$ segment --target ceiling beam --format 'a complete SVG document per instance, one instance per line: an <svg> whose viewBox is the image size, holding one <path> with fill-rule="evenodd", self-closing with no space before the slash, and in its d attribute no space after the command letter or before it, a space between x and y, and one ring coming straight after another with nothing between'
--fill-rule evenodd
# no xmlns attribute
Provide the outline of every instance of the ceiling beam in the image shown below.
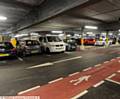
<svg viewBox="0 0 120 99"><path fill-rule="evenodd" d="M16 24L14 25L13 30L14 31L19 31L27 28L32 26L33 25L40 24L38 23L43 22L57 15L62 13L63 12L75 7L79 6L87 2L92 1L94 0L44 0L46 1L42 3L41 6L34 8L36 9L32 9L32 11L25 17Z"/></svg>
<svg viewBox="0 0 120 99"><path fill-rule="evenodd" d="M0 6L5 7L10 9L23 10L24 11L32 9L30 8L32 7L28 4L22 3L15 0L0 0Z"/></svg>

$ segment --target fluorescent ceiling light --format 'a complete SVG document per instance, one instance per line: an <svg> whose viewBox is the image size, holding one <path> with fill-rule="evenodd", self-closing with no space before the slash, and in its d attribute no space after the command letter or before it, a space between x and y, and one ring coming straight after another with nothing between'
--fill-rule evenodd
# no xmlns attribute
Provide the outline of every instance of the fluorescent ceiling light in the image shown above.
<svg viewBox="0 0 120 99"><path fill-rule="evenodd" d="M63 31L50 31L53 33L63 33Z"/></svg>
<svg viewBox="0 0 120 99"><path fill-rule="evenodd" d="M0 20L3 21L7 20L7 17L3 16L0 16Z"/></svg>
<svg viewBox="0 0 120 99"><path fill-rule="evenodd" d="M86 29L95 29L95 30L99 28L96 26L85 26Z"/></svg>

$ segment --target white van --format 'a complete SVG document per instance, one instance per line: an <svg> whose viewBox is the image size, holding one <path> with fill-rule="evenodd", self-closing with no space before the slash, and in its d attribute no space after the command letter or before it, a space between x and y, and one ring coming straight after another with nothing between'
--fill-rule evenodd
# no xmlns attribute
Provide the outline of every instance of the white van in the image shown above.
<svg viewBox="0 0 120 99"><path fill-rule="evenodd" d="M62 41L64 40L62 40L56 35L46 35L44 36L40 36L39 39L40 42L42 47L41 48L43 49L40 49L44 52L48 52L46 53L53 52L64 52L65 50L65 43Z"/></svg>

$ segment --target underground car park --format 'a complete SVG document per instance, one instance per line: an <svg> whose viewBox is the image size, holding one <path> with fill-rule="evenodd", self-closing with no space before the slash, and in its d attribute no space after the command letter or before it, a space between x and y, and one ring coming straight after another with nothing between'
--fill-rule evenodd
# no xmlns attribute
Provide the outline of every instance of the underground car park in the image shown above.
<svg viewBox="0 0 120 99"><path fill-rule="evenodd" d="M13 1L5 0L0 0L0 98L3 99L19 99L17 98L24 99L120 99L120 21L120 6L119 8L120 2L119 0L11 0Z"/></svg>

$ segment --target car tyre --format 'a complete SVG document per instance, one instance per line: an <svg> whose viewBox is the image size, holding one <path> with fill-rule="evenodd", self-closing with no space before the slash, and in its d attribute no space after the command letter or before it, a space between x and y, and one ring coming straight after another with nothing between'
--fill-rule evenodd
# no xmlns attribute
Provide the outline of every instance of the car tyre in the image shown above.
<svg viewBox="0 0 120 99"><path fill-rule="evenodd" d="M46 53L49 54L50 52L49 48L46 48Z"/></svg>

